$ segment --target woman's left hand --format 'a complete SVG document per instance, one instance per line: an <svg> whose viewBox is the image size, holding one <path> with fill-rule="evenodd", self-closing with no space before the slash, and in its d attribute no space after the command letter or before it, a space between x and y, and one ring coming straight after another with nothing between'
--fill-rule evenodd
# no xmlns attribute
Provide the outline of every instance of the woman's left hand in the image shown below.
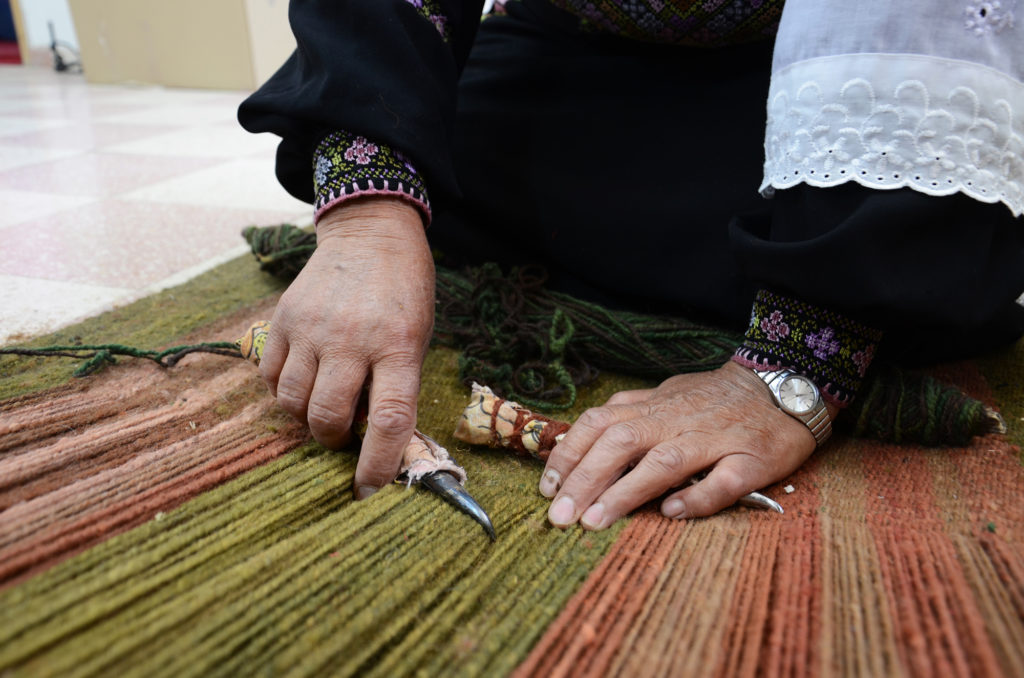
<svg viewBox="0 0 1024 678"><path fill-rule="evenodd" d="M585 529L604 529L629 512L671 490L683 487L664 498L660 509L665 516L678 519L708 516L734 504L740 497L790 475L814 452L815 439L805 425L776 407L765 385L753 372L730 361L715 371L674 376L654 389L618 392L603 406L586 410L549 456L539 487L543 496L554 498L548 514L550 523L563 528L579 521ZM711 472L696 485L687 485L687 480L705 469ZM835 416L837 409L829 405L830 415Z"/></svg>

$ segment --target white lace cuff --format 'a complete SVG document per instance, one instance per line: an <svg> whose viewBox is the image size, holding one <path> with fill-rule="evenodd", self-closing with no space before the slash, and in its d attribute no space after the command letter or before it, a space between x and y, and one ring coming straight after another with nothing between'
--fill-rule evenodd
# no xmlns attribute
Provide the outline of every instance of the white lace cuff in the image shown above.
<svg viewBox="0 0 1024 678"><path fill-rule="evenodd" d="M773 74L768 103L763 193L804 183L822 188L853 181L875 189L911 188L930 195L947 195L960 192L985 203L1003 202L1017 217L1024 211L1024 83L993 68L961 60L913 54L856 54L820 57L792 63Z"/></svg>

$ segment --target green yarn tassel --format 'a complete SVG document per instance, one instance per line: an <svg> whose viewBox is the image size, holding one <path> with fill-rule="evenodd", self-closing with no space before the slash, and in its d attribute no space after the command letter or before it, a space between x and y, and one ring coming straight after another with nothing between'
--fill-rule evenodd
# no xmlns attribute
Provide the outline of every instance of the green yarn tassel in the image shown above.
<svg viewBox="0 0 1024 678"><path fill-rule="evenodd" d="M273 275L287 279L292 279L298 274L316 247L316 238L315 233L305 231L291 224L282 224L277 226L267 227L250 226L242 230L242 236L250 246L253 253L260 264L261 269Z"/></svg>
<svg viewBox="0 0 1024 678"><path fill-rule="evenodd" d="M873 366L857 398L849 409L847 423L852 425L850 433L855 436L899 443L915 443L929 446L952 445L966 445L973 435L989 433L1006 433L1005 424L1000 416L982 403L968 396L958 389L942 383L926 375L912 373L890 366Z"/></svg>

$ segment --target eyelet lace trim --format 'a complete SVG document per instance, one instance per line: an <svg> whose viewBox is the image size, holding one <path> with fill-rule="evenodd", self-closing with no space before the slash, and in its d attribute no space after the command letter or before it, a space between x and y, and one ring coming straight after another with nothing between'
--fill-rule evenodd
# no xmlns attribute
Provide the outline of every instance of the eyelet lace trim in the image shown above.
<svg viewBox="0 0 1024 678"><path fill-rule="evenodd" d="M919 55L861 54L817 58L792 64L773 75L769 96L765 149L766 155L762 193L803 183L824 188L852 181L877 189L911 188L931 195L947 195L959 192L986 203L1002 202L1018 217L1024 210L1024 83L989 67L967 62Z"/></svg>

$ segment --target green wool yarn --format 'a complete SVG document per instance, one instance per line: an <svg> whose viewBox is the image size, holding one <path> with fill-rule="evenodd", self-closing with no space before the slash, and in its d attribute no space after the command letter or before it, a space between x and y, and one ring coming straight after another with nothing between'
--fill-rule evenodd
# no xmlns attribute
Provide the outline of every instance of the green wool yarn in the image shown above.
<svg viewBox="0 0 1024 678"><path fill-rule="evenodd" d="M547 411L569 408L576 402L576 387L594 381L600 369L658 380L680 373L714 369L727 360L741 339L740 335L682 319L613 310L544 289L545 274L536 268L520 268L504 273L493 263L459 272L438 266L435 341L461 350L459 369L462 380L486 383L499 394L535 409ZM852 435L902 443L933 445L964 445L974 436L1005 429L998 415L955 387L940 382L929 376L910 373L890 366L876 365L868 372L860 395L844 418ZM291 224L260 228L250 227L243 232L263 270L287 279L297 274L315 248L315 237Z"/></svg>
<svg viewBox="0 0 1024 678"><path fill-rule="evenodd" d="M116 361L115 356L122 356L149 359L163 367L173 367L185 356L196 352L210 353L232 357L242 357L234 343L228 342L205 342L197 344L175 346L161 351L140 349L120 344L78 345L61 345L36 348L14 347L0 349L0 355L11 355L49 357L67 357L86 360L72 374L76 377L87 376Z"/></svg>

